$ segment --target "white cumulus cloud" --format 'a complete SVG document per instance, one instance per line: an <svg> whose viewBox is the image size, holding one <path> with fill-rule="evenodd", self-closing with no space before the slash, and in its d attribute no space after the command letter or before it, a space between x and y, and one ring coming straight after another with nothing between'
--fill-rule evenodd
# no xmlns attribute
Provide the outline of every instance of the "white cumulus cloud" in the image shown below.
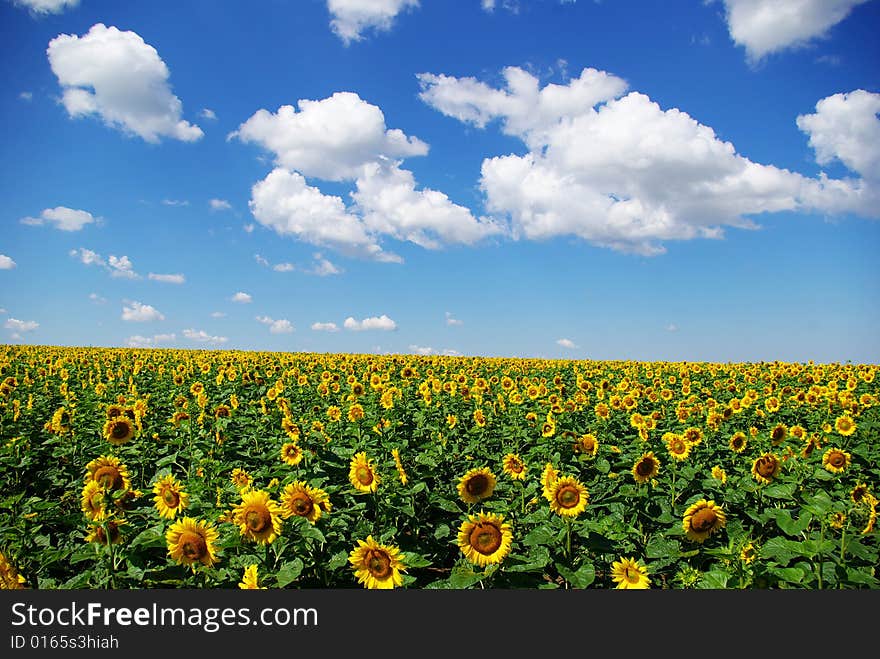
<svg viewBox="0 0 880 659"><path fill-rule="evenodd" d="M234 294L230 299L234 302L239 303L244 303L244 304L252 302L252 295L239 291Z"/></svg>
<svg viewBox="0 0 880 659"><path fill-rule="evenodd" d="M108 126L156 144L164 137L190 142L201 138L204 134L199 127L182 119L182 102L171 91L168 68L157 52L136 33L97 23L84 35L61 34L50 41L47 51L50 66L62 88L62 103L72 118L97 114Z"/></svg>
<svg viewBox="0 0 880 659"><path fill-rule="evenodd" d="M132 322L143 322L160 321L165 319L164 315L152 306L135 301L124 304L121 317L123 321Z"/></svg>
<svg viewBox="0 0 880 659"><path fill-rule="evenodd" d="M419 0L327 0L327 7L332 17L331 22L331 28L340 38L346 44L363 39L363 33L368 30L383 31L389 31L393 25L395 17L403 10L419 7Z"/></svg>
<svg viewBox="0 0 880 659"><path fill-rule="evenodd" d="M555 342L560 346L565 348L572 349L577 348L576 344L568 338L560 338Z"/></svg>
<svg viewBox="0 0 880 659"><path fill-rule="evenodd" d="M503 132L521 139L529 152L487 158L482 162L480 183L488 212L510 220L513 239L543 240L561 236L577 236L598 246L647 255L663 253L662 241L722 237L725 227L753 228L755 215L777 211L826 212L857 212L873 218L880 215L877 188L863 180L812 178L772 166L756 163L737 153L733 144L719 139L713 130L678 108L664 109L644 94L626 91L626 82L609 74L587 68L567 85L544 85L524 70L509 66L504 72L506 87L498 90L473 79L421 74L422 100L445 114L481 128L496 120Z"/></svg>
<svg viewBox="0 0 880 659"><path fill-rule="evenodd" d="M114 255L110 255L106 264L108 269L113 277L135 279L141 278L133 269L133 265L130 259L125 255L118 257Z"/></svg>
<svg viewBox="0 0 880 659"><path fill-rule="evenodd" d="M343 325L345 329L355 331L376 330L391 331L397 328L395 321L383 314L382 316L365 318L359 321L351 317L346 318Z"/></svg>
<svg viewBox="0 0 880 659"><path fill-rule="evenodd" d="M4 270L11 269L15 268L17 264L12 258L4 254L0 254L0 270Z"/></svg>
<svg viewBox="0 0 880 659"><path fill-rule="evenodd" d="M28 225L37 226L47 224L53 224L57 228L64 231L78 231L88 224L94 223L96 219L92 214L86 211L73 209L62 206L44 209L38 217L27 217L20 219L21 223Z"/></svg>
<svg viewBox="0 0 880 659"><path fill-rule="evenodd" d="M256 320L261 323L269 326L270 333L275 334L291 333L294 331L294 327L290 321L286 319L274 319L268 316L257 316Z"/></svg>
<svg viewBox="0 0 880 659"><path fill-rule="evenodd" d="M736 44L745 47L748 60L755 63L771 53L804 45L815 39L824 37L832 27L845 19L856 6L869 0L749 0L724 0L728 30L731 37Z"/></svg>

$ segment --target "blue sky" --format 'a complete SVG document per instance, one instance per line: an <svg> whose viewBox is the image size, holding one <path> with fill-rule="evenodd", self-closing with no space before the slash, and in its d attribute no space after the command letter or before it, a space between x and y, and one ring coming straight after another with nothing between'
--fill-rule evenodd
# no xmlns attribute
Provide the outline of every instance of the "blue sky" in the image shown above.
<svg viewBox="0 0 880 659"><path fill-rule="evenodd" d="M301 0L211 1L0 0L0 114L5 128L0 157L0 330L6 343L683 361L755 361L880 362L880 45L878 0L735 0L652 2L621 0Z"/></svg>

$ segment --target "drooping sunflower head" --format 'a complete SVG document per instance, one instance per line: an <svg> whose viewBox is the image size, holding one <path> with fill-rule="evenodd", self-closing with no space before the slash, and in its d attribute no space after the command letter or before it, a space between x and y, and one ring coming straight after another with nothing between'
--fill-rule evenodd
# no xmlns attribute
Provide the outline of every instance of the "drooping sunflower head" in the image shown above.
<svg viewBox="0 0 880 659"><path fill-rule="evenodd" d="M760 483L769 484L778 474L781 467L781 463L778 457L771 453L765 453L754 460L751 471L754 478Z"/></svg>
<svg viewBox="0 0 880 659"><path fill-rule="evenodd" d="M199 563L210 568L218 561L215 544L219 537L219 533L213 524L190 517L185 517L170 526L166 533L166 543L169 556L179 564L191 566L194 571Z"/></svg>
<svg viewBox="0 0 880 659"><path fill-rule="evenodd" d="M659 473L660 463L651 450L642 456L634 465L632 469L632 473L637 483L642 484L653 478Z"/></svg>
<svg viewBox="0 0 880 659"><path fill-rule="evenodd" d="M284 519L294 516L304 517L313 524L320 518L323 512L329 512L332 507L327 494L324 490L311 487L304 481L295 481L285 487L280 498L281 515Z"/></svg>
<svg viewBox="0 0 880 659"><path fill-rule="evenodd" d="M281 459L284 463L293 466L298 465L302 460L304 456L304 452L297 442L287 442L283 444L280 451Z"/></svg>
<svg viewBox="0 0 880 659"><path fill-rule="evenodd" d="M126 522L122 521L109 520L101 524L93 524L85 538L86 542L105 545L110 544L119 544L122 540L122 536L120 528Z"/></svg>
<svg viewBox="0 0 880 659"><path fill-rule="evenodd" d="M348 559L359 583L368 589L392 589L403 584L403 578L401 573L406 571L405 555L396 546L377 543L370 534L365 541L358 540L358 546L351 551Z"/></svg>
<svg viewBox="0 0 880 659"><path fill-rule="evenodd" d="M545 464L541 474L542 494L547 500L552 502L553 494L553 486L559 474L551 462Z"/></svg>
<svg viewBox="0 0 880 659"><path fill-rule="evenodd" d="M522 459L518 454L508 453L502 460L502 467L504 472L512 479L521 481L525 479L527 471L526 465Z"/></svg>
<svg viewBox="0 0 880 659"><path fill-rule="evenodd" d="M462 523L457 538L458 545L467 559L478 566L500 563L510 552L512 544L512 530L509 524L505 523L502 515L481 512L477 515L469 515L467 520Z"/></svg>
<svg viewBox="0 0 880 659"><path fill-rule="evenodd" d="M587 488L574 477L562 476L555 481L552 488L552 498L550 502L551 509L556 513L564 517L576 517L587 507L589 496Z"/></svg>
<svg viewBox="0 0 880 659"><path fill-rule="evenodd" d="M173 475L169 474L159 479L153 486L154 500L155 507L161 516L170 519L174 519L174 517L188 507L189 503L189 494L183 490L182 485Z"/></svg>
<svg viewBox="0 0 880 659"><path fill-rule="evenodd" d="M240 534L250 540L262 544L270 544L275 541L281 532L282 522L281 510L277 502L271 499L269 493L263 490L248 490L241 493L241 501L233 510L233 522L239 526Z"/></svg>
<svg viewBox="0 0 880 659"><path fill-rule="evenodd" d="M121 405L116 403L112 403L105 408L105 415L107 420L113 419L113 418L124 415L124 407Z"/></svg>
<svg viewBox="0 0 880 659"><path fill-rule="evenodd" d="M408 476L404 468L401 458L400 454L399 449L395 447L391 451L395 464L399 479L402 485L406 485L408 481Z"/></svg>
<svg viewBox="0 0 880 659"><path fill-rule="evenodd" d="M650 589L650 580L647 567L638 560L631 558L622 558L612 563L612 569L611 574L612 580L617 584L616 589Z"/></svg>
<svg viewBox="0 0 880 659"><path fill-rule="evenodd" d="M357 452L351 459L349 469L349 480L353 487L360 492L369 493L376 491L380 482L380 478L373 463L367 456L365 452Z"/></svg>
<svg viewBox="0 0 880 659"><path fill-rule="evenodd" d="M474 504L486 499L492 495L497 484L497 480L495 476L489 468L484 467L470 470L461 478L457 486L457 490L460 497L465 503Z"/></svg>
<svg viewBox="0 0 880 659"><path fill-rule="evenodd" d="M866 495L870 494L867 484L860 482L854 486L850 493L850 498L854 504L861 504L867 500Z"/></svg>
<svg viewBox="0 0 880 659"><path fill-rule="evenodd" d="M240 468L234 468L230 478L231 482L240 490L250 487L253 480L252 476L246 471Z"/></svg>
<svg viewBox="0 0 880 659"><path fill-rule="evenodd" d="M127 467L114 456L108 455L103 455L93 460L87 464L86 469L85 484L93 481L106 491L111 491L127 489L131 486L129 474Z"/></svg>
<svg viewBox="0 0 880 659"><path fill-rule="evenodd" d="M688 539L701 543L726 525L726 515L723 510L712 501L701 499L693 504L686 510L683 520L683 528Z"/></svg>
<svg viewBox="0 0 880 659"><path fill-rule="evenodd" d="M830 448L824 453L822 461L824 469L832 473L841 473L847 469L851 463L851 454L839 448Z"/></svg>
<svg viewBox="0 0 880 659"><path fill-rule="evenodd" d="M118 446L125 444L133 438L135 434L135 426L131 419L124 415L109 419L104 423L103 432L104 437L111 445Z"/></svg>
<svg viewBox="0 0 880 659"><path fill-rule="evenodd" d="M106 509L105 492L103 488L95 481L88 481L81 492L80 501L80 507L86 518L92 521L100 521L106 518L108 514Z"/></svg>

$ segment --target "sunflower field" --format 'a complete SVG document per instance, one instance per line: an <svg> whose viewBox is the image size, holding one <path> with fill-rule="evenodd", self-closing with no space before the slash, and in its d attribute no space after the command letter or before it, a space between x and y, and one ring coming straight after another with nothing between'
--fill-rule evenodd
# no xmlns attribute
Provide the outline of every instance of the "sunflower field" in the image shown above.
<svg viewBox="0 0 880 659"><path fill-rule="evenodd" d="M0 587L40 589L248 588L418 588L877 589L880 531L876 525L880 474L880 409L876 365L793 363L720 363L540 360L463 357L93 348L5 345L0 354Z"/></svg>

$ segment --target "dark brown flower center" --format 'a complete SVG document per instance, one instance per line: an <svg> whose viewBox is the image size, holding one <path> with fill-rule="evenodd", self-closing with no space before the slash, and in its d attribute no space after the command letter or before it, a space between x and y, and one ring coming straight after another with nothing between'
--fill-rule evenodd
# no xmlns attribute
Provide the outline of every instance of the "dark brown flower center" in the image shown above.
<svg viewBox="0 0 880 659"><path fill-rule="evenodd" d="M846 463L846 456L842 453L838 451L835 451L830 453L828 460L831 465L837 468L843 467Z"/></svg>
<svg viewBox="0 0 880 659"><path fill-rule="evenodd" d="M693 514L691 521L691 527L698 532L705 532L711 530L714 526L717 520L717 515L711 508L704 508Z"/></svg>
<svg viewBox="0 0 880 659"><path fill-rule="evenodd" d="M372 576L378 579L387 579L392 573L392 564L391 559L387 552L379 549L370 549L367 553L364 563Z"/></svg>
<svg viewBox="0 0 880 659"><path fill-rule="evenodd" d="M314 502L305 494L299 494L290 500L290 507L295 515L306 517L311 514L314 508Z"/></svg>
<svg viewBox="0 0 880 659"><path fill-rule="evenodd" d="M113 439L120 440L124 439L128 437L130 432L130 427L127 422L121 421L117 421L112 424L111 432L111 436Z"/></svg>
<svg viewBox="0 0 880 659"><path fill-rule="evenodd" d="M372 471L369 467L365 466L359 466L356 471L356 478L361 485L367 486L371 484L374 480L374 476Z"/></svg>
<svg viewBox="0 0 880 659"><path fill-rule="evenodd" d="M103 488L109 490L115 490L120 489L123 485L123 479L121 474L117 468L113 466L103 466L96 470L93 476L93 480Z"/></svg>
<svg viewBox="0 0 880 659"><path fill-rule="evenodd" d="M465 489L470 495L479 497L485 494L489 488L489 480L487 476L483 474L476 474L468 479L465 485Z"/></svg>
<svg viewBox="0 0 880 659"><path fill-rule="evenodd" d="M208 549L206 541L200 534L190 531L185 531L181 533L178 543L182 554L187 560L194 561L200 560L208 554Z"/></svg>
<svg viewBox="0 0 880 659"><path fill-rule="evenodd" d="M643 477L647 477L653 472L654 464L650 459L643 459L637 464L636 470L639 475Z"/></svg>
<svg viewBox="0 0 880 659"><path fill-rule="evenodd" d="M759 458L756 464L756 470L758 474L765 478L768 478L774 475L778 464L776 458L772 456L764 456Z"/></svg>
<svg viewBox="0 0 880 659"><path fill-rule="evenodd" d="M170 508L176 508L180 501L180 496L174 489L170 488L165 488L162 493L162 499L166 506Z"/></svg>
<svg viewBox="0 0 880 659"><path fill-rule="evenodd" d="M482 522L475 525L469 536L469 545L478 552L484 555L491 555L501 547L502 541L502 534L500 529L494 523L488 522Z"/></svg>
<svg viewBox="0 0 880 659"><path fill-rule="evenodd" d="M624 570L624 577L627 582L634 584L639 582L640 578L640 573L638 569L631 566L627 566Z"/></svg>
<svg viewBox="0 0 880 659"><path fill-rule="evenodd" d="M271 524L272 520L270 511L264 505L258 504L253 504L245 510L244 519L247 529L253 533L260 533L267 529Z"/></svg>
<svg viewBox="0 0 880 659"><path fill-rule="evenodd" d="M580 501L580 492L575 486L569 484L561 486L556 492L555 497L557 503L560 507L568 509L576 507Z"/></svg>
<svg viewBox="0 0 880 659"><path fill-rule="evenodd" d="M672 453L678 455L682 454L686 452L687 445L684 441L680 439L676 439L671 442L670 446Z"/></svg>

